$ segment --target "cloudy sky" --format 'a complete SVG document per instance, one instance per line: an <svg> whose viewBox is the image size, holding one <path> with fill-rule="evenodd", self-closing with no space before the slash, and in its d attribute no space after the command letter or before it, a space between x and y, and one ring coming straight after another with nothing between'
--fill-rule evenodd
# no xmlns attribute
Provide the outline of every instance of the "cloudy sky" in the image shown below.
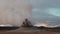
<svg viewBox="0 0 60 34"><path fill-rule="evenodd" d="M47 23L47 21L49 25L60 25L60 0L31 0L32 8L32 14L35 19L40 22Z"/></svg>
<svg viewBox="0 0 60 34"><path fill-rule="evenodd" d="M36 19L37 22L36 23L40 22L39 23L43 23L54 26L54 25L60 25L60 0L29 0L29 1L28 0L0 0L0 25L2 23L2 24L7 24L8 23L8 24L17 24L18 25L19 24L20 25L21 21L23 21L25 18L31 18L31 13L32 13L33 18L32 19L34 19L33 21L35 21L35 19ZM32 12L31 12L31 8L32 8ZM29 1L32 3L30 4ZM31 7L32 4L32 7ZM34 19L34 18L36 18ZM32 20L31 21L32 21Z"/></svg>

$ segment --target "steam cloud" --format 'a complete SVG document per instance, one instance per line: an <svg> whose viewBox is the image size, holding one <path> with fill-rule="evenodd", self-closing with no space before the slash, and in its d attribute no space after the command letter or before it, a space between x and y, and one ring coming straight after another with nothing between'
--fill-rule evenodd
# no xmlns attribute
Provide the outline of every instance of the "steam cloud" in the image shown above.
<svg viewBox="0 0 60 34"><path fill-rule="evenodd" d="M11 24L20 25L25 18L27 18L31 19L31 8L30 4L28 0L0 0L0 24Z"/></svg>

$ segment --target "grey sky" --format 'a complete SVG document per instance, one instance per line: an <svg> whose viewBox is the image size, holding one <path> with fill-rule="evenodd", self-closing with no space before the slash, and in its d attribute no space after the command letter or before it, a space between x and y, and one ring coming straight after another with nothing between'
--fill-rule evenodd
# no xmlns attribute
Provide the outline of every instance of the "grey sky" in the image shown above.
<svg viewBox="0 0 60 34"><path fill-rule="evenodd" d="M20 26L20 22L24 20L26 18L33 19L35 18L37 21L45 23L48 22L47 24L50 25L60 25L60 0L28 0L30 1L26 0L0 0L0 22L6 24L14 24L18 25L19 24ZM31 4L28 2L31 1ZM32 9L32 13L31 11L31 7ZM32 15L31 17L31 12L32 14ZM35 21L34 19L33 22L34 21ZM31 6L32 4L32 7ZM37 22L36 21L36 23L37 23ZM33 16L33 18L32 17ZM31 20L31 21L32 21L32 20Z"/></svg>
<svg viewBox="0 0 60 34"><path fill-rule="evenodd" d="M42 22L43 22L50 21L48 22L50 26L51 25L60 25L60 0L31 0L31 3L33 7L32 10L33 15L36 20L37 18L37 21Z"/></svg>

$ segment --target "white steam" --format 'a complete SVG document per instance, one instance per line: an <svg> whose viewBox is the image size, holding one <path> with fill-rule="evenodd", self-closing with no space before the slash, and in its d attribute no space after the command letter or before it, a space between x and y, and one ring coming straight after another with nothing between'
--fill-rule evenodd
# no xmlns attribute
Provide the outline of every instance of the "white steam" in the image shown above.
<svg viewBox="0 0 60 34"><path fill-rule="evenodd" d="M0 0L0 24L11 24L20 25L25 18L29 18L30 20L31 16L31 8L30 4L28 0Z"/></svg>

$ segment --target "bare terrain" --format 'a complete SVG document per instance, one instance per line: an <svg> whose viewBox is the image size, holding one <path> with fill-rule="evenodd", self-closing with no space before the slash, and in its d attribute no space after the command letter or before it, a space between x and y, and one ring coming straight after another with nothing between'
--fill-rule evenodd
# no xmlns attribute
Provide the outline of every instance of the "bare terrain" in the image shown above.
<svg viewBox="0 0 60 34"><path fill-rule="evenodd" d="M0 31L0 34L60 34L60 31L56 30L55 31L51 29L44 29L42 30L34 28L21 28L14 30L10 30Z"/></svg>

